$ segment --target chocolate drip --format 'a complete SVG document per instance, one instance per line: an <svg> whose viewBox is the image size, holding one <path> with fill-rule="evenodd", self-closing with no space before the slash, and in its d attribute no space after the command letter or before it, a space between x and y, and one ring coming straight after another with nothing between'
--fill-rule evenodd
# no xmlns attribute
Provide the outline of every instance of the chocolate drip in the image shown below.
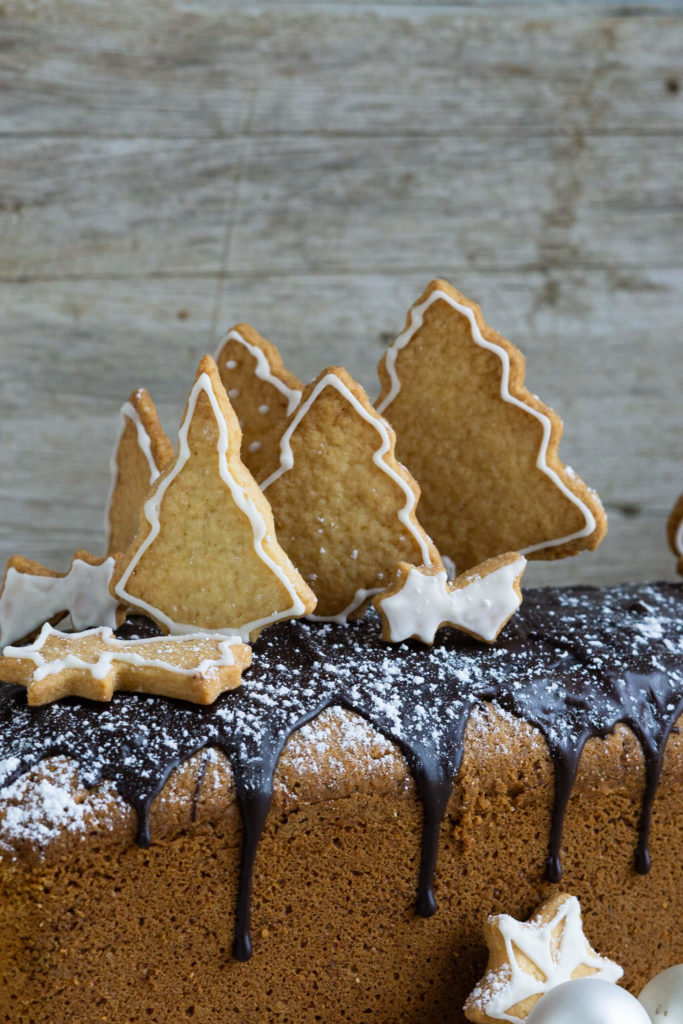
<svg viewBox="0 0 683 1024"><path fill-rule="evenodd" d="M400 747L415 778L424 809L423 837L416 907L426 917L436 910L433 887L440 827L462 757L463 736L472 708L486 700L537 727L544 734L555 768L554 807L546 871L552 881L560 880L563 823L583 748L589 737L608 735L620 721L630 726L642 744L647 772L635 863L640 872L649 869L648 841L652 807L668 736L683 707L683 587L664 584L606 589L550 589L526 592L524 605L495 646L488 647L453 631L442 631L432 649L412 642L392 646L381 642L379 622L374 613L347 626L294 622L277 624L259 637L241 689L223 695L209 708L158 697L117 693L108 705L73 699L29 709L23 688L0 684L0 763L8 766L0 784L7 785L47 755L63 754L77 760L86 786L108 778L138 813L138 843L150 844L149 810L174 768L205 747L221 748L230 761L245 826L235 925L234 956L245 961L252 954L249 930L252 881L259 840L270 805L274 772L287 737L326 708L338 705L361 714L377 730ZM155 626L139 616L119 629L119 636L157 635ZM201 777L192 803L195 817Z"/></svg>

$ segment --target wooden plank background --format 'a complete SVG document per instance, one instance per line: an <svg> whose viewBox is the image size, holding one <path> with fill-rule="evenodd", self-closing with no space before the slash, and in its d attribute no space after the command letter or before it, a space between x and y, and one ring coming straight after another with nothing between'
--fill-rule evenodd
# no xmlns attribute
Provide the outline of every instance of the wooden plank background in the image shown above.
<svg viewBox="0 0 683 1024"><path fill-rule="evenodd" d="M599 551L557 564L533 564L531 582L674 578L663 532L667 511L683 485L683 249L683 5L674 3L628 5L519 3L451 4L329 2L240 4L208 0L7 2L0 7L0 252L1 348L0 560L17 551L62 568L76 546L101 551L103 510L118 407L133 387L146 384L173 433L198 359L236 320L247 319L281 347L287 366L307 380L327 363L342 362L375 395L377 359L430 277L442 275L482 303L486 318L527 353L527 383L565 418L564 458L604 497L611 531Z"/></svg>

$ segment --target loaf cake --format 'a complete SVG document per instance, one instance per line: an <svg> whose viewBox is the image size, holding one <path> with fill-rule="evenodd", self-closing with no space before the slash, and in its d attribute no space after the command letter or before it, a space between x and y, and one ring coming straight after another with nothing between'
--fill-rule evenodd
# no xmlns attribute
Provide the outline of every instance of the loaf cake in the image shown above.
<svg viewBox="0 0 683 1024"><path fill-rule="evenodd" d="M683 744L676 723L683 708L683 633L680 585L529 590L521 610L492 647L442 629L434 646L384 644L375 613L348 625L282 622L261 635L241 688L204 709L164 698L119 693L105 706L75 699L28 708L23 689L5 685L0 693L0 764L4 786L0 820L0 929L4 951L0 976L0 1015L14 1024L221 1022L461 1022L463 1002L487 961L481 926L487 914L502 911L522 917L561 884L580 898L590 942L625 967L625 984L635 992L657 971L683 958L680 807L683 788ZM133 617L119 631L127 637L157 632L148 620Z"/></svg>
<svg viewBox="0 0 683 1024"><path fill-rule="evenodd" d="M527 557L554 559L597 547L607 522L597 495L559 458L560 418L524 387L524 360L517 349L485 323L477 306L437 279L410 310L405 327L380 362L381 393L374 404L342 367L327 367L307 386L287 371L273 346L246 324L229 331L216 359L201 359L173 450L146 392L136 388L122 410L107 517L107 558L77 552L66 574L17 556L9 562L0 598L0 1020L15 1024L272 1024L360 1024L460 1024L487 962L484 923L491 913L522 918L563 891L581 899L587 941L625 968L624 982L634 993L657 971L683 959L680 808L683 789L683 654L682 587L672 584L520 591ZM69 612L75 631L53 629Z"/></svg>

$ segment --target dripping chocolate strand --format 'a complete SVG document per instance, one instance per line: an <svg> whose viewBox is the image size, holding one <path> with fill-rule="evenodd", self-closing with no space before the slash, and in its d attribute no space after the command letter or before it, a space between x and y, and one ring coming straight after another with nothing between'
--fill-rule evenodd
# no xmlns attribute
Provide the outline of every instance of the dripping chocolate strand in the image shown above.
<svg viewBox="0 0 683 1024"><path fill-rule="evenodd" d="M281 622L262 634L254 646L254 659L240 690L222 695L210 708L136 694L116 694L109 705L73 699L29 709L23 688L0 685L0 785L7 785L45 757L62 753L78 762L85 786L112 779L120 795L139 812L138 842L149 844L149 808L175 766L206 747L219 747L231 761L245 824L234 950L239 959L249 956L250 898L257 847L267 813L277 761L289 735L325 708L336 704L357 712L403 751L425 808L417 910L434 912L433 880L440 826L462 754L463 733L472 708L488 700L543 731L555 768L555 804L549 850L549 869L559 876L562 826L583 745L589 736L605 736L619 721L629 724L641 742L647 767L637 857L640 869L648 867L648 831L667 737L683 705L683 630L680 586L665 584L605 589L579 588L528 591L522 608L494 647L487 647L461 635L442 631L432 649L412 643L384 645L375 615L345 626ZM148 620L128 621L121 635L157 635Z"/></svg>

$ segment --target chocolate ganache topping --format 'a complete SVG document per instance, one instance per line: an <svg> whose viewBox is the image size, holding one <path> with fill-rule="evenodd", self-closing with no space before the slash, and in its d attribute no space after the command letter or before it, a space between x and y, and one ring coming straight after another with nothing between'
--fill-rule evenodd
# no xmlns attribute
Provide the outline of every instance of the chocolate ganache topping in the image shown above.
<svg viewBox="0 0 683 1024"><path fill-rule="evenodd" d="M487 700L538 728L545 736L555 767L555 801L546 869L549 880L560 881L563 821L584 744L590 737L607 735L621 721L637 735L645 756L646 780L634 866L643 874L649 870L648 838L652 805L659 779L666 740L683 708L683 585L657 584L607 588L551 588L526 591L524 604L494 646L486 646L462 634L442 629L431 649L413 642L391 645L382 642L377 615L346 625L288 622L272 626L254 643L253 662L239 690L223 694L210 708L163 698L117 692L108 705L73 698L30 709L23 688L0 683L0 761L11 767L0 784L7 785L46 756L61 754L77 760L86 786L109 779L138 813L138 843L150 844L149 807L177 764L205 747L218 747L229 757L244 821L243 851L233 954L242 961L252 954L249 934L252 873L258 843L271 801L274 771L287 738L298 728L333 704L355 711L400 747L413 773L424 807L423 841L417 892L417 912L427 917L436 910L433 888L440 825L462 757L464 730L474 705ZM129 638L154 634L155 626L139 616L120 627L119 635Z"/></svg>

